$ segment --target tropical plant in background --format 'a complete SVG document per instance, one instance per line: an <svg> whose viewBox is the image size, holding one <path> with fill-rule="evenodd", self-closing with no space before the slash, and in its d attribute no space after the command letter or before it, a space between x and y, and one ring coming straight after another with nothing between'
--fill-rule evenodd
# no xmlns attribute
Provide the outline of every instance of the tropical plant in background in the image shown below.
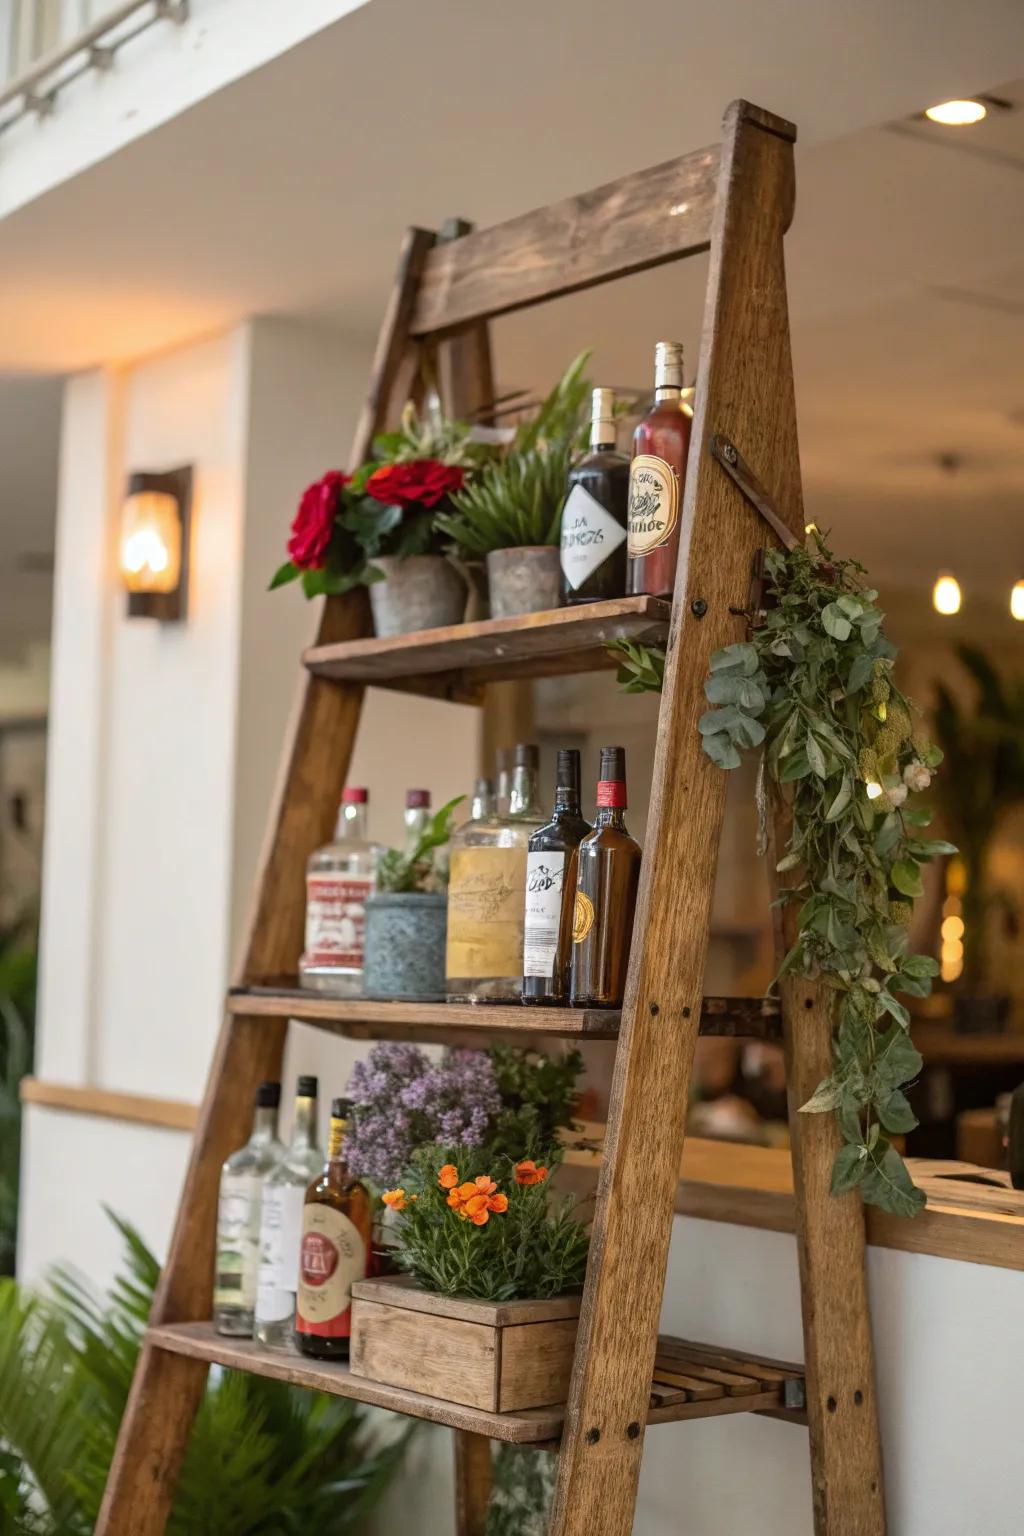
<svg viewBox="0 0 1024 1536"><path fill-rule="evenodd" d="M497 1441L494 1447L492 1465L492 1490L484 1536L546 1536L557 1473L557 1454Z"/></svg>
<svg viewBox="0 0 1024 1536"><path fill-rule="evenodd" d="M46 1295L34 1296L9 1279L0 1283L0 1530L13 1536L85 1536L94 1529L109 1466L159 1272L155 1258L129 1225L114 1218L126 1244L124 1262L108 1296L102 1302L73 1272L59 1271ZM412 1426L385 1444L372 1443L364 1410L349 1400L313 1393L249 1374L215 1371L211 1376L190 1440L168 1529L172 1536L273 1536L313 1529L338 1536L359 1531L401 1462Z"/></svg>
<svg viewBox="0 0 1024 1536"><path fill-rule="evenodd" d="M33 1058L36 979L35 922L26 919L0 931L0 1275L13 1275L17 1226L21 1125L20 1082L31 1071Z"/></svg>
<svg viewBox="0 0 1024 1536"><path fill-rule="evenodd" d="M960 983L965 992L976 994L985 991L989 972L987 935L992 911L1000 907L1015 922L1016 908L1008 894L991 887L987 865L993 839L1008 812L1024 802L1024 677L1001 677L989 659L977 649L961 644L956 652L974 687L970 705L963 705L944 681L935 682L934 734L945 755L947 769L940 780L940 799L964 866L962 901L964 960Z"/></svg>
<svg viewBox="0 0 1024 1536"><path fill-rule="evenodd" d="M801 1109L808 1113L835 1112L843 1142L834 1164L831 1189L837 1195L859 1187L865 1201L898 1215L913 1215L925 1204L891 1138L911 1131L918 1123L903 1090L921 1068L921 1057L909 1038L910 1014L900 996L926 997L939 967L933 957L906 953L913 900L923 893L921 866L957 850L952 844L923 835L933 814L910 798L928 787L943 752L924 737L892 676L896 649L882 632L883 615L857 561L838 559L814 530L808 546L766 555L767 605L749 640L713 652L705 690L710 706L698 722L705 753L723 769L737 768L744 752L759 751L762 851L768 844L766 781L792 814L792 832L775 866L786 879L780 902L797 906L797 937L779 972L821 981L836 993L835 1068ZM635 691L662 685L664 654L635 647L615 653Z"/></svg>
<svg viewBox="0 0 1024 1536"><path fill-rule="evenodd" d="M519 426L505 451L485 464L480 473L450 497L452 509L436 517L437 525L464 559L479 561L494 550L558 544L568 471L585 440L587 403L590 385L583 372L591 354L586 350L576 358L530 419Z"/></svg>
<svg viewBox="0 0 1024 1536"><path fill-rule="evenodd" d="M450 841L452 816L466 796L459 796L450 801L432 816L416 842L408 849L385 849L379 857L376 872L376 889L381 892L408 893L429 891L440 881L436 853Z"/></svg>

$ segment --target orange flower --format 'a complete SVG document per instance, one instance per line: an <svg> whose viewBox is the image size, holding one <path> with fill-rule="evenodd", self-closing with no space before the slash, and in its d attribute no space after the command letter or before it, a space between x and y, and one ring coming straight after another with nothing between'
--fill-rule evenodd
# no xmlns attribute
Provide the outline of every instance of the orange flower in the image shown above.
<svg viewBox="0 0 1024 1536"><path fill-rule="evenodd" d="M488 1196L494 1193L497 1188L497 1184L487 1176L479 1176L474 1180L476 1189L481 1193Z"/></svg>
<svg viewBox="0 0 1024 1536"><path fill-rule="evenodd" d="M474 1182L465 1182L458 1187L456 1192L462 1204L466 1202L479 1192Z"/></svg>
<svg viewBox="0 0 1024 1536"><path fill-rule="evenodd" d="M458 1183L458 1171L455 1165L447 1164L440 1169L438 1180L440 1187L447 1190L453 1189Z"/></svg>
<svg viewBox="0 0 1024 1536"><path fill-rule="evenodd" d="M500 1193L491 1196L488 1201L488 1207L490 1211L497 1213L504 1213L508 1208L509 1203L506 1195Z"/></svg>
<svg viewBox="0 0 1024 1536"><path fill-rule="evenodd" d="M515 1174L516 1182L521 1186L531 1186L541 1183L547 1179L549 1170L543 1166L538 1167L532 1159L527 1159L519 1162L515 1167Z"/></svg>
<svg viewBox="0 0 1024 1536"><path fill-rule="evenodd" d="M400 1211L404 1209L406 1205L406 1197L404 1189L397 1188L392 1190L386 1191L381 1196L383 1203L393 1210Z"/></svg>
<svg viewBox="0 0 1024 1536"><path fill-rule="evenodd" d="M465 1204L463 1208L465 1215L477 1225L485 1225L489 1219L488 1204L488 1196L479 1193L473 1195Z"/></svg>
<svg viewBox="0 0 1024 1536"><path fill-rule="evenodd" d="M457 1210L461 1208L463 1202L458 1189L452 1189L449 1193L447 1199L447 1204L449 1207Z"/></svg>

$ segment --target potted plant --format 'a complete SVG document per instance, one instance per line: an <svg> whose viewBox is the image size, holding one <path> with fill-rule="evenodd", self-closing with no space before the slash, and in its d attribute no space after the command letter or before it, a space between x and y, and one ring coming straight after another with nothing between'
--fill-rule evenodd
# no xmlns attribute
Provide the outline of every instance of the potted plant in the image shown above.
<svg viewBox="0 0 1024 1536"><path fill-rule="evenodd" d="M366 996L401 1001L443 1001L445 996L445 963L447 892L441 887L435 853L450 840L452 813L465 797L461 796L449 802L433 816L414 845L407 850L386 849L377 863L376 889L366 900L364 987Z"/></svg>
<svg viewBox="0 0 1024 1536"><path fill-rule="evenodd" d="M954 993L955 1022L964 1031L1003 1028L1009 1013L1009 996L993 994L990 959L992 916L1000 911L1013 935L1019 917L1011 893L994 885L988 863L993 841L1007 813L1024 801L1024 679L1001 676L982 651L960 644L956 653L974 685L974 698L966 708L944 682L935 683L934 736L944 752L948 770L938 783L944 811L962 859L963 968Z"/></svg>
<svg viewBox="0 0 1024 1536"><path fill-rule="evenodd" d="M590 384L582 375L590 353L580 353L531 419L520 426L502 454L486 463L480 473L450 496L452 510L442 513L436 521L465 560L472 562L486 561L492 616L501 619L558 607L561 601L559 535L568 473L585 431L584 410Z"/></svg>
<svg viewBox="0 0 1024 1536"><path fill-rule="evenodd" d="M447 541L438 517L492 452L489 446L475 442L468 424L449 421L436 412L422 422L410 404L406 406L398 431L375 438L372 458L349 475L331 470L305 489L293 522L287 548L289 558L272 577L271 590L299 579L307 597L342 594L359 585L368 586L376 633L382 637L462 622L468 592L465 578L448 557Z"/></svg>
<svg viewBox="0 0 1024 1536"><path fill-rule="evenodd" d="M423 1148L417 1153L407 1186L386 1191L381 1199L397 1216L393 1234L402 1277L359 1281L353 1288L351 1367L353 1374L491 1412L510 1412L562 1402L568 1389L590 1236L570 1196L553 1202L549 1194L549 1168L530 1159L492 1161L489 1150Z"/></svg>

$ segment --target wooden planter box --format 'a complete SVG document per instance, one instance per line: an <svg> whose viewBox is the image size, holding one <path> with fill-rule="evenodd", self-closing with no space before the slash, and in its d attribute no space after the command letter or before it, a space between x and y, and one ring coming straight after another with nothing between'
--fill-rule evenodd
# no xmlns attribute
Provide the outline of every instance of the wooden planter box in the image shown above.
<svg viewBox="0 0 1024 1536"><path fill-rule="evenodd" d="M567 1395L577 1332L580 1296L567 1296L545 1301L484 1302L443 1296L423 1291L408 1277L359 1281L352 1286L351 1374L489 1412L509 1412L561 1403Z"/></svg>

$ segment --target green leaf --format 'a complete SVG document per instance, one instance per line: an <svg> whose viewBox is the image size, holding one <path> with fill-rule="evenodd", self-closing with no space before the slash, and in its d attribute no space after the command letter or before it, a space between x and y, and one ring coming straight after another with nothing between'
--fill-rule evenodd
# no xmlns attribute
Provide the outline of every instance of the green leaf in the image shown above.
<svg viewBox="0 0 1024 1536"><path fill-rule="evenodd" d="M872 1068L878 1083L888 1089L898 1087L914 1078L921 1071L922 1057L910 1040L905 1029L897 1022L892 1025L879 1042Z"/></svg>
<svg viewBox="0 0 1024 1536"><path fill-rule="evenodd" d="M828 604L822 611L821 618L824 629L832 638L842 642L849 638L852 628L850 621L844 614L838 603L833 602Z"/></svg>
<svg viewBox="0 0 1024 1536"><path fill-rule="evenodd" d="M879 1006L887 1013L905 1030L909 1028L910 1018L908 1010L886 990L882 990L878 995Z"/></svg>
<svg viewBox="0 0 1024 1536"><path fill-rule="evenodd" d="M929 860L935 857L955 854L959 851L956 845L941 839L914 839L907 842L907 849L916 859Z"/></svg>
<svg viewBox="0 0 1024 1536"><path fill-rule="evenodd" d="M921 955L907 955L901 965L901 970L904 974L915 977L933 977L938 975L940 970L939 962L931 956Z"/></svg>
<svg viewBox="0 0 1024 1536"><path fill-rule="evenodd" d="M272 591L282 586L298 579L301 574L300 569L289 560L282 564L275 573L269 584L268 590Z"/></svg>
<svg viewBox="0 0 1024 1536"><path fill-rule="evenodd" d="M707 756L722 769L733 769L740 766L742 760L739 752L729 736L724 732L703 736L703 748Z"/></svg>
<svg viewBox="0 0 1024 1536"><path fill-rule="evenodd" d="M836 601L834 606L839 608L846 617L852 620L860 618L863 612L863 605L858 599L848 595L842 595Z"/></svg>
<svg viewBox="0 0 1024 1536"><path fill-rule="evenodd" d="M912 898L920 897L923 893L923 884L921 874L917 865L909 860L901 860L893 864L889 872L889 878L892 885L901 893Z"/></svg>
<svg viewBox="0 0 1024 1536"><path fill-rule="evenodd" d="M860 691L872 678L874 669L874 662L871 656L864 654L856 657L851 666L846 682L846 694L849 696Z"/></svg>
<svg viewBox="0 0 1024 1536"><path fill-rule="evenodd" d="M729 727L729 733L734 741L741 747L754 748L762 743L766 735L765 728L757 719L740 712L737 718Z"/></svg>
<svg viewBox="0 0 1024 1536"><path fill-rule="evenodd" d="M782 764L777 776L779 782L783 784L793 782L809 775L811 771L809 762L805 752L798 750L789 755Z"/></svg>
<svg viewBox="0 0 1024 1536"><path fill-rule="evenodd" d="M828 772L824 754L820 745L812 733L808 731L805 743L805 749L807 760L811 770L817 777L824 779L828 776Z"/></svg>
<svg viewBox="0 0 1024 1536"><path fill-rule="evenodd" d="M741 718L739 710L733 705L726 706L705 711L701 716L698 722L698 729L702 736L706 736L729 730L737 720Z"/></svg>
<svg viewBox="0 0 1024 1536"><path fill-rule="evenodd" d="M812 1096L800 1108L800 1113L814 1114L831 1111L839 1107L843 1094L843 1083L833 1075L825 1079L820 1083Z"/></svg>
<svg viewBox="0 0 1024 1536"><path fill-rule="evenodd" d="M884 1130L890 1134L906 1134L913 1130L919 1123L905 1095L898 1089L893 1089L889 1092L873 1100L873 1107Z"/></svg>
<svg viewBox="0 0 1024 1536"><path fill-rule="evenodd" d="M834 1160L830 1186L830 1193L835 1196L849 1192L858 1186L863 1180L868 1167L868 1154L864 1145L848 1143L841 1147Z"/></svg>
<svg viewBox="0 0 1024 1536"><path fill-rule="evenodd" d="M710 672L716 673L737 668L746 676L752 676L758 671L759 663L756 649L751 643L739 642L717 650L711 656L709 662Z"/></svg>
<svg viewBox="0 0 1024 1536"><path fill-rule="evenodd" d="M849 804L852 797L853 787L851 782L848 778L844 778L840 787L826 813L825 817L826 823L832 823L838 819Z"/></svg>
<svg viewBox="0 0 1024 1536"><path fill-rule="evenodd" d="M912 1217L925 1205L925 1196L913 1183L905 1164L896 1149L886 1142L880 1142L869 1156L869 1165L860 1184L864 1201L897 1216Z"/></svg>

